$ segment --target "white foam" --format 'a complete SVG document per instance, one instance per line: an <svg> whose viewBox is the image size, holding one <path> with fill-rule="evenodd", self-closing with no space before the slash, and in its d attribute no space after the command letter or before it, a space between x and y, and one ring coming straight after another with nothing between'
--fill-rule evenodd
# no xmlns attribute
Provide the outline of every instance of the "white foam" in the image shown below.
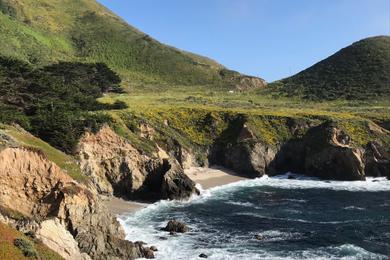
<svg viewBox="0 0 390 260"><path fill-rule="evenodd" d="M193 196L189 201L160 201L127 216L122 216L119 220L125 229L127 239L134 241L141 240L158 247L159 251L155 253L157 259L187 259L199 259L198 255L202 253L208 255L210 259L290 259L362 259L372 258L381 260L381 256L371 253L357 246L348 244L332 247L319 248L311 250L294 251L283 254L279 252L266 252L260 246L255 249L245 247L249 240L254 242L252 234L245 238L227 238L228 243L222 248L212 247L212 244L199 245L200 241L207 241L211 239L223 239L229 235L218 232L215 236L207 233L197 232L199 226L190 226L193 232L173 237L157 229L167 223L165 218L159 222L155 220L155 216L160 214L164 215L168 210L172 215L172 209L183 207L189 204L200 204L212 199L223 198L226 203L248 207L256 207L253 203L229 200L229 196L237 190L247 187L273 187L281 189L324 189L355 192L360 191L371 192L390 191L390 181L380 178L369 178L365 181L356 181L352 182L342 181L323 181L294 174L294 179L288 179L289 174L280 176L272 177L265 176L252 180L245 180L205 190L199 184L197 188L202 192L199 196ZM287 233L276 230L270 230L259 233L265 237L265 241L277 241L299 237L300 233ZM236 214L263 218L280 219L275 217L243 212ZM175 210L176 217L187 223L192 223L179 210ZM196 224L207 228L207 224L198 219ZM303 219L291 219L296 222L311 222ZM346 222L320 222L328 224L337 224ZM359 209L351 207L344 207L345 210ZM167 237L167 240L161 240L160 237ZM305 201L293 201L300 203ZM283 219L289 221L290 219ZM213 236L212 238L206 236Z"/></svg>
<svg viewBox="0 0 390 260"><path fill-rule="evenodd" d="M348 206L343 208L345 210L365 210L365 208L354 206Z"/></svg>
<svg viewBox="0 0 390 260"><path fill-rule="evenodd" d="M253 203L247 202L241 202L233 201L229 201L225 203L238 206L249 207L256 208L256 207Z"/></svg>
<svg viewBox="0 0 390 260"><path fill-rule="evenodd" d="M289 174L284 175L276 176L275 177L263 176L259 178L250 180L245 180L210 189L211 193L215 192L234 189L238 189L244 187L259 187L263 186L274 187L284 189L325 189L336 190L343 191L341 190L350 191L366 191L371 192L386 191L390 191L390 181L385 178L381 177L377 178L369 177L364 181L325 181L319 180L315 178L311 178L306 176L301 176L295 175L298 179L288 179Z"/></svg>
<svg viewBox="0 0 390 260"><path fill-rule="evenodd" d="M259 241L264 242L272 242L286 240L294 240L299 239L303 236L300 233L296 232L290 233L292 232L285 232L277 230L269 230L254 234L255 235L259 235L263 238Z"/></svg>

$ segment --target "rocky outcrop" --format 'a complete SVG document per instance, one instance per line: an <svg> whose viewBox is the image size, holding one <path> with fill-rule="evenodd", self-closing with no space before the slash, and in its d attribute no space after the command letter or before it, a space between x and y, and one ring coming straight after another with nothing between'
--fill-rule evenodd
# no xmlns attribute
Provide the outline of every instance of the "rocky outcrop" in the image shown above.
<svg viewBox="0 0 390 260"><path fill-rule="evenodd" d="M365 175L384 176L388 176L389 166L389 152L384 147L370 142L368 149L364 149L358 146L352 145L350 137L330 122L326 122L317 126L312 126L309 124L304 124L299 127L293 126L290 129L292 138L281 143L273 144L266 143L259 138L243 123L240 131L236 132L235 139L231 139L226 143L219 143L211 150L215 153L210 156L212 163L222 165L244 175L251 177L257 177L265 174L272 175L284 173L289 171L318 177L324 179L347 180L361 180L365 179ZM302 132L307 132L302 136L293 134L297 131Z"/></svg>
<svg viewBox="0 0 390 260"><path fill-rule="evenodd" d="M310 129L304 140L306 148L305 153L305 174L318 177L325 179L348 180L365 180L364 167L362 156L363 156L362 151L349 145L351 138L343 132L332 126L326 123L317 127Z"/></svg>
<svg viewBox="0 0 390 260"><path fill-rule="evenodd" d="M270 174L270 170L269 166L275 157L276 152L276 148L265 144L261 142L257 142L253 140L246 140L244 141L240 141L233 145L228 147L225 152L223 162L223 166L224 166L246 176L253 177L257 177L261 176L265 174Z"/></svg>
<svg viewBox="0 0 390 260"><path fill-rule="evenodd" d="M183 198L187 198L194 194L199 195L199 191L195 188L194 183L186 174L184 174L182 169L178 163L172 161L169 165L169 170L164 174L163 179L161 186L161 194L162 198L167 199L176 199L178 200Z"/></svg>
<svg viewBox="0 0 390 260"><path fill-rule="evenodd" d="M266 81L262 79L257 77L249 76L238 73L238 72L226 69L222 69L219 73L222 78L226 83L227 84L231 85L236 89L242 91L266 87L267 85Z"/></svg>
<svg viewBox="0 0 390 260"><path fill-rule="evenodd" d="M54 251L66 259L81 259L86 260L91 259L89 255L85 253L81 253L78 244L72 235L61 222L58 218L44 220L36 229L35 236L43 242L47 246Z"/></svg>
<svg viewBox="0 0 390 260"><path fill-rule="evenodd" d="M36 233L47 245L58 252L67 259L88 259L88 255L93 259L132 259L144 256L144 248L125 240L125 233L117 221L107 210L96 195L77 183L66 174L55 164L48 160L43 153L35 149L19 147L8 147L0 151L0 205L8 210L19 213L24 218L13 219L8 216L2 218L16 227Z"/></svg>
<svg viewBox="0 0 390 260"><path fill-rule="evenodd" d="M150 200L165 199L179 199L188 198L192 194L197 192L195 185L184 173L182 168L174 159L158 158L152 158L143 154L136 149L125 139L119 136L106 125L96 133L86 133L81 139L77 149L82 171L92 179L93 185L99 193L130 198L137 198ZM151 132L148 127L144 126L144 128L149 130L143 132Z"/></svg>
<svg viewBox="0 0 390 260"><path fill-rule="evenodd" d="M163 231L178 233L184 233L189 231L189 229L187 225L182 222L175 220L171 220L167 223L166 227L162 228Z"/></svg>
<svg viewBox="0 0 390 260"><path fill-rule="evenodd" d="M227 168L231 169L239 174L251 177L258 177L267 174L273 174L273 168L269 167L274 159L278 148L272 145L268 145L258 139L254 133L249 128L242 119L234 121L235 122L231 127L237 131L228 139L228 142L219 142L211 149L212 153L209 157L212 164L219 164Z"/></svg>
<svg viewBox="0 0 390 260"><path fill-rule="evenodd" d="M242 76L238 79L238 83L235 86L236 89L242 91L244 91L254 89L260 89L266 87L267 85L266 81L260 78L248 76Z"/></svg>
<svg viewBox="0 0 390 260"><path fill-rule="evenodd" d="M375 177L384 176L390 178L390 147L382 144L379 142L373 141L368 143L367 147L364 154L365 170L366 175Z"/></svg>

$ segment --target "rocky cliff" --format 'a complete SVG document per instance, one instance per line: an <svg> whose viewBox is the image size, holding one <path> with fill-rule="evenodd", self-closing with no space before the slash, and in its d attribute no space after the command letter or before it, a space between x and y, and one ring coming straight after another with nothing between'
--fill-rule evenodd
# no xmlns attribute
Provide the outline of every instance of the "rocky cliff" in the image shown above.
<svg viewBox="0 0 390 260"><path fill-rule="evenodd" d="M289 128L291 136L284 141L272 144L266 142L257 136L244 124L239 128L241 129L236 136L228 142L219 142L215 144L209 157L212 163L220 164L242 174L253 177L257 177L266 174L270 175L281 174L289 171L317 177L324 179L345 180L363 180L367 176L389 176L390 162L388 139L389 133L373 123L369 123L371 133L378 136L376 141L371 141L364 145L360 145L354 142L353 138L343 131L337 123L326 121L313 127L309 121L302 125L292 124ZM297 135L293 132L297 129L304 130L305 134Z"/></svg>
<svg viewBox="0 0 390 260"><path fill-rule="evenodd" d="M163 151L166 157L175 158L182 167L210 165L220 165L233 170L240 174L251 177L257 177L265 174L269 175L282 174L289 171L318 177L324 179L347 180L361 180L368 176L389 176L390 160L389 152L390 142L390 132L370 120L364 118L353 116L292 115L278 114L263 112L246 112L212 111L208 109L196 109L166 110L162 109L146 113L134 114L130 112L120 114L120 118L125 126L132 126L127 130L138 137L138 143L154 144L155 148L154 152Z"/></svg>
<svg viewBox="0 0 390 260"><path fill-rule="evenodd" d="M125 240L125 233L117 221L102 204L98 196L74 180L53 162L49 161L43 152L38 149L24 147L7 135L2 132L0 158L0 205L1 211L0 220L24 232L32 233L45 244L66 259L132 259L144 256L151 253L139 244L135 244Z"/></svg>
<svg viewBox="0 0 390 260"><path fill-rule="evenodd" d="M127 198L152 200L163 199L185 199L198 192L195 187L195 183L188 178L184 173L182 168L175 158L169 158L168 155L161 157L153 157L146 155L139 151L126 139L117 135L110 127L105 126L96 133L87 132L81 139L78 147L77 152L82 170L92 180L93 186L100 194L114 195ZM144 135L144 131L140 134Z"/></svg>

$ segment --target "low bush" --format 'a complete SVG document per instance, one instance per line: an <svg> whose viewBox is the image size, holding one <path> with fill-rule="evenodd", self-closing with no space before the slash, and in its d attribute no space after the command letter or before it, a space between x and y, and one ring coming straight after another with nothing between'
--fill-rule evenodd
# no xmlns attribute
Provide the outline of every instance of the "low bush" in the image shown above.
<svg viewBox="0 0 390 260"><path fill-rule="evenodd" d="M23 238L16 238L14 241L14 245L21 250L24 256L29 257L33 257L38 258L38 253L35 248L32 242L27 239Z"/></svg>

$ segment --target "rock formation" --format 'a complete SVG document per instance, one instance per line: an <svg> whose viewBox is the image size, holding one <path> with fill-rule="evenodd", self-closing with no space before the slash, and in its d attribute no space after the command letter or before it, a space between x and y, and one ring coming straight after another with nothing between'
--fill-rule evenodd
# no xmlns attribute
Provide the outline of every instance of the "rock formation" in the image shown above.
<svg viewBox="0 0 390 260"><path fill-rule="evenodd" d="M35 149L20 147L8 147L0 151L0 204L4 212L18 212L18 218L12 218L11 214L2 214L1 219L21 230L33 232L50 248L61 254L65 259L132 259L144 256L144 248L124 239L125 235L123 230L117 221L107 210L96 195L81 185L77 183L66 174L55 164L47 159L43 153Z"/></svg>
<svg viewBox="0 0 390 260"><path fill-rule="evenodd" d="M189 231L189 229L186 224L183 223L179 221L175 220L171 220L167 223L166 227L162 228L163 231L178 233L184 233Z"/></svg>
<svg viewBox="0 0 390 260"><path fill-rule="evenodd" d="M194 183L184 174L183 170L174 158L163 159L159 158L152 158L142 153L136 149L125 139L119 136L106 125L96 133L86 133L80 141L78 148L78 155L82 170L86 175L90 177L98 192L102 194L115 195L130 198L138 198L151 200L164 199L184 199L190 197L193 193L197 193Z"/></svg>
<svg viewBox="0 0 390 260"><path fill-rule="evenodd" d="M226 143L218 143L211 149L212 153L210 156L211 163L220 164L241 174L251 177L261 176L265 174L272 175L285 173L289 171L318 177L324 179L347 180L364 180L366 175L377 176L389 176L390 166L390 157L389 148L376 142L370 142L366 148L352 143L350 137L331 122L325 122L317 126L312 126L309 124L298 126L304 128L305 135L301 136L293 137L281 143L273 144L267 143L260 139L243 124L240 131L238 131L235 138ZM292 132L298 129L296 125L290 128Z"/></svg>

